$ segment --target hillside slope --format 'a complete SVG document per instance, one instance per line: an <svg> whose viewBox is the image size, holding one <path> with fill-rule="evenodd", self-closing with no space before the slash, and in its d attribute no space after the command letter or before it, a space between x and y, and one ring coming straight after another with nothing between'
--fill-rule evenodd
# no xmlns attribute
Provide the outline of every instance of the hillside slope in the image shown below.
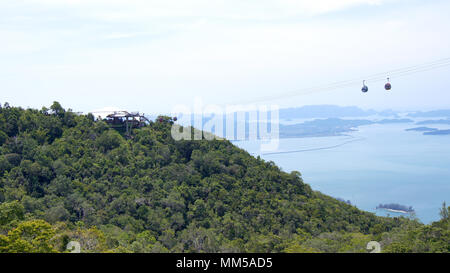
<svg viewBox="0 0 450 273"><path fill-rule="evenodd" d="M274 164L252 156L225 140L205 141L174 141L170 134L172 119L165 117L163 122L152 122L146 127L134 130L132 139L127 139L102 121L94 121L92 115L78 115L64 109L56 101L50 109L34 110L3 106L0 112L0 252L41 252L64 251L68 241L79 241L84 252L116 251L121 252L366 252L365 247L369 240L378 240L395 252L428 251L449 251L448 217L432 227L402 218L381 218L312 190L302 179L299 172L285 173ZM424 228L437 229L433 233L422 238ZM410 244L411 236L421 241L420 247Z"/></svg>

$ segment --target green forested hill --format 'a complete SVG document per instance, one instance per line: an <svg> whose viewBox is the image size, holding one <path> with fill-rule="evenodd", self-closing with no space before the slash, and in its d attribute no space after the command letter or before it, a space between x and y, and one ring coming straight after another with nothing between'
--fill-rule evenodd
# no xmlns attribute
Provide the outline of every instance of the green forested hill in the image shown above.
<svg viewBox="0 0 450 273"><path fill-rule="evenodd" d="M0 108L0 252L65 252L68 241L79 241L83 252L352 252L367 252L366 245L371 239L381 242L383 250L395 252L450 252L450 236L447 207L441 211L443 220L427 226L410 219L378 217L315 191L303 181L299 172L285 173L274 164L252 156L225 140L205 141L174 141L170 134L172 119L165 117L163 122L152 122L147 126L133 131L133 137L128 139L102 121L94 121L93 115L77 115L55 103L48 109L37 110L12 107L6 104Z"/></svg>

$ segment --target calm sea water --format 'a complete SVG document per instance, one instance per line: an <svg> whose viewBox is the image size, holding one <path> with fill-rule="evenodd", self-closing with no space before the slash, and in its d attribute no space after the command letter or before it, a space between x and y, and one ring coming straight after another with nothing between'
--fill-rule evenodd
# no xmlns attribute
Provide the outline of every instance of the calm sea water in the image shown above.
<svg viewBox="0 0 450 273"><path fill-rule="evenodd" d="M377 213L377 215L387 215L386 211L374 209L379 203L397 203L413 207L418 218L425 224L439 219L439 210L444 200L450 205L450 135L444 136L425 136L420 132L404 131L408 128L419 127L412 123L406 124L372 125L359 127L358 131L350 133L346 136L303 138L281 139L277 153L261 154L259 141L247 141L233 142L238 146L245 149L254 155L259 155L266 160L273 161L285 171L297 170L301 172L305 182L311 185L313 189L332 196L349 200L360 209ZM449 126L439 125L431 125L432 128L449 129ZM396 214L391 212L391 217Z"/></svg>

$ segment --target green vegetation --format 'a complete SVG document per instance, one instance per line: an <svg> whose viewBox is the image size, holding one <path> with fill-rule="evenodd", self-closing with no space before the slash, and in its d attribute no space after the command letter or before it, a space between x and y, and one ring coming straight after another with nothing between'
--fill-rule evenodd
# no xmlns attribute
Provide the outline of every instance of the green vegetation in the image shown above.
<svg viewBox="0 0 450 273"><path fill-rule="evenodd" d="M385 251L400 252L450 252L449 207L444 206L441 212L442 220L431 225L423 225L414 220L403 218L385 218L361 211L350 205L314 191L303 181L299 172L285 173L274 164L252 156L225 140L203 141L173 141L170 132L172 120L163 116L163 122L152 122L147 126L133 131L132 137L128 139L102 121L94 121L93 115L77 115L56 102L51 107L40 110L15 108L5 104L0 111L0 252L68 252L65 247L70 240L80 242L82 252L366 252L366 243L372 240L380 241Z"/></svg>

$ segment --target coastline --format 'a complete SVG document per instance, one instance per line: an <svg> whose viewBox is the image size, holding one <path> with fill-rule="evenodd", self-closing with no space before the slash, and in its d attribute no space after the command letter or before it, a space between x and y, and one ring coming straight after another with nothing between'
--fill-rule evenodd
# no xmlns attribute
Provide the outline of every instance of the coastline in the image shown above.
<svg viewBox="0 0 450 273"><path fill-rule="evenodd" d="M407 214L410 213L410 212L402 210L397 210L386 208L376 208L379 209L385 210L387 211L397 213Z"/></svg>
<svg viewBox="0 0 450 273"><path fill-rule="evenodd" d="M399 213L407 214L409 212L405 211L399 210L390 209L386 209L387 211Z"/></svg>

